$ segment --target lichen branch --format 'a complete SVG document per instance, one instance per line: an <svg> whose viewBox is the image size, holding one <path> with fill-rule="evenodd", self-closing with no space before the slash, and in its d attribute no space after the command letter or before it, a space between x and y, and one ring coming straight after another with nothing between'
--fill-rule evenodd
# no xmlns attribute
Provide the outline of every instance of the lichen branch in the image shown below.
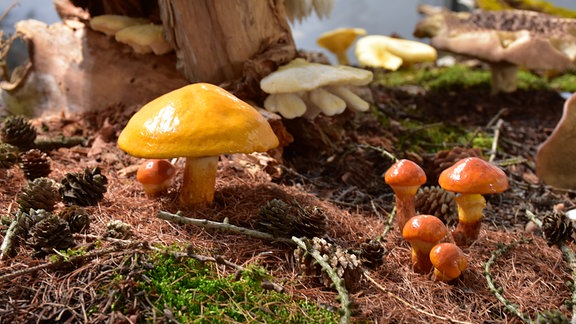
<svg viewBox="0 0 576 324"><path fill-rule="evenodd" d="M296 237L292 237L292 241L294 242L314 259L328 275L335 287L338 293L339 299L341 306L341 310L342 314L341 318L340 323L350 323L351 313L350 307L351 303L348 291L345 286L343 279L339 277L332 267L325 261L320 253L302 240Z"/></svg>

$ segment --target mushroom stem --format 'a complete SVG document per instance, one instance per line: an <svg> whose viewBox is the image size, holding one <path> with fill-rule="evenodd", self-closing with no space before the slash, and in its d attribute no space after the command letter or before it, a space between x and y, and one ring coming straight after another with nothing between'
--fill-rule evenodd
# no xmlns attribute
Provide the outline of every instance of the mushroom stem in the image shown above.
<svg viewBox="0 0 576 324"><path fill-rule="evenodd" d="M430 272L433 268L429 255L431 250L436 244L436 242L431 244L426 244L420 243L416 245L412 245L411 250L411 258L413 270L416 273L422 274L426 274Z"/></svg>
<svg viewBox="0 0 576 324"><path fill-rule="evenodd" d="M179 195L180 203L184 206L196 206L200 207L212 203L214 197L218 160L218 156L212 156L208 157L190 157L186 158L183 180L183 184Z"/></svg>
<svg viewBox="0 0 576 324"><path fill-rule="evenodd" d="M458 214L459 222L456 228L453 232L453 237L456 243L461 246L465 246L477 239L479 235L483 210L486 205L485 198L480 194L460 194L454 198L458 206Z"/></svg>
<svg viewBox="0 0 576 324"><path fill-rule="evenodd" d="M396 215L397 223L399 230L402 231L407 221L412 217L416 215L415 202L415 196L420 186L407 186L403 187L394 187L395 197Z"/></svg>
<svg viewBox="0 0 576 324"><path fill-rule="evenodd" d="M496 63L490 63L491 77L491 83L492 87L491 92L493 94L501 93L499 92L509 93L513 92L517 90L517 80L518 66L510 63L504 62L500 62Z"/></svg>

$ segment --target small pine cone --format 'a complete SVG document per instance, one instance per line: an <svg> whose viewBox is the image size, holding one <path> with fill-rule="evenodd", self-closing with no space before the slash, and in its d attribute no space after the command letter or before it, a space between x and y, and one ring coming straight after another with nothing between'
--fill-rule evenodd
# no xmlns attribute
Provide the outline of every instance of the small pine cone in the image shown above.
<svg viewBox="0 0 576 324"><path fill-rule="evenodd" d="M20 154L19 159L20 160L19 165L27 179L32 180L41 177L45 177L49 175L51 171L51 160L47 154L37 149L31 149Z"/></svg>
<svg viewBox="0 0 576 324"><path fill-rule="evenodd" d="M360 244L360 258L363 264L371 268L375 268L383 264L383 258L386 252L386 248L382 245L380 241L368 239L364 242Z"/></svg>
<svg viewBox="0 0 576 324"><path fill-rule="evenodd" d="M458 220L458 213L457 206L454 199L455 195L453 192L446 191L436 185L432 187L424 187L420 188L415 197L415 208L418 214L434 215L448 225L455 224Z"/></svg>
<svg viewBox="0 0 576 324"><path fill-rule="evenodd" d="M67 222L58 216L51 215L46 217L32 226L29 232L29 238L27 241L37 252L51 252L53 249L60 250L66 249L74 246L74 239Z"/></svg>
<svg viewBox="0 0 576 324"><path fill-rule="evenodd" d="M101 174L99 167L92 169L87 168L81 173L67 173L61 181L60 193L65 204L70 205L87 206L96 205L99 201L103 199L104 194L107 190L107 178Z"/></svg>
<svg viewBox="0 0 576 324"><path fill-rule="evenodd" d="M355 254L349 253L337 245L336 249L330 259L330 264L340 278L344 279L345 287L351 292L355 291L360 286L360 282L362 275L361 262ZM330 287L332 281L325 272L323 272L324 282L326 287Z"/></svg>
<svg viewBox="0 0 576 324"><path fill-rule="evenodd" d="M319 207L313 206L315 207L308 207L302 208L298 207L298 211L293 223L291 236L312 238L315 237L322 237L327 231L327 218L324 210Z"/></svg>
<svg viewBox="0 0 576 324"><path fill-rule="evenodd" d="M5 118L0 129L0 137L4 143L8 143L17 147L23 151L33 147L37 136L37 132L33 125L24 117L20 115L12 115Z"/></svg>
<svg viewBox="0 0 576 324"><path fill-rule="evenodd" d="M437 185L438 178L441 172L446 169L450 167L454 164L461 159L469 157L482 157L482 151L478 148L470 148L454 147L454 148L437 152L433 158L429 160L426 166L428 177L428 183L433 185Z"/></svg>
<svg viewBox="0 0 576 324"><path fill-rule="evenodd" d="M294 218L293 212L293 207L289 204L279 199L272 199L263 206L260 209L258 216L258 222L257 224L258 228L277 237L288 237L292 231Z"/></svg>
<svg viewBox="0 0 576 324"><path fill-rule="evenodd" d="M119 239L128 239L133 235L132 228L129 224L123 222L118 220L113 220L108 223L107 226L104 236L107 237Z"/></svg>
<svg viewBox="0 0 576 324"><path fill-rule="evenodd" d="M19 149L15 146L7 143L0 143L0 169L6 169L10 168L18 162Z"/></svg>
<svg viewBox="0 0 576 324"><path fill-rule="evenodd" d="M563 213L554 212L543 217L542 223L542 230L544 238L545 238L550 246L554 245L558 245L563 242L570 240L572 235L573 229L572 223L568 217Z"/></svg>
<svg viewBox="0 0 576 324"><path fill-rule="evenodd" d="M30 230L35 224L48 217L51 216L51 213L43 209L29 209L28 211L18 210L15 214L15 219L18 224L18 229L19 233L23 233L23 237L27 237Z"/></svg>
<svg viewBox="0 0 576 324"><path fill-rule="evenodd" d="M55 205L61 200L61 197L58 190L59 186L54 180L43 177L39 177L27 183L18 194L16 200L19 204L21 210L26 211L30 209L43 209L47 211L52 211L55 209Z"/></svg>
<svg viewBox="0 0 576 324"><path fill-rule="evenodd" d="M77 206L68 206L62 209L58 214L59 217L67 221L69 225L71 233L78 233L88 231L90 224L91 219L89 215L84 208Z"/></svg>

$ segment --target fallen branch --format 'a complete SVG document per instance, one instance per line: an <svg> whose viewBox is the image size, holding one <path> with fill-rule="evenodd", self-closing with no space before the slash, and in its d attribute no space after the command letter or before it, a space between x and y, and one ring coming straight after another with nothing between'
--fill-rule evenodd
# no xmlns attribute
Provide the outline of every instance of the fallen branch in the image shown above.
<svg viewBox="0 0 576 324"><path fill-rule="evenodd" d="M234 225L223 222L217 222L204 219L189 218L163 211L158 211L157 216L158 218L181 224L190 224L205 228L209 228L227 231L245 235L256 238L284 243L293 244L292 240L285 238L275 236L271 234Z"/></svg>
<svg viewBox="0 0 576 324"><path fill-rule="evenodd" d="M296 237L292 237L292 241L296 243L299 247L306 251L321 267L327 274L331 280L337 290L341 307L342 316L341 317L340 323L344 324L346 323L350 323L351 313L350 307L351 303L348 291L345 286L343 279L339 277L332 267L327 263L319 252L308 245L301 239Z"/></svg>

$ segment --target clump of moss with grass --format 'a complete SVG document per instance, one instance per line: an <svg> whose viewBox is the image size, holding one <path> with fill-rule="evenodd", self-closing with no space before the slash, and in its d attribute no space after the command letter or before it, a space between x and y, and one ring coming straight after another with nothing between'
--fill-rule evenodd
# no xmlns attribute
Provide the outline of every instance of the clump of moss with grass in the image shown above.
<svg viewBox="0 0 576 324"><path fill-rule="evenodd" d="M339 315L322 308L318 305L295 298L287 294L265 289L261 286L262 280L268 277L264 269L257 266L249 267L238 276L233 274L225 276L219 275L213 264L205 264L193 259L181 259L165 254L159 254L153 257L153 267L143 273L146 280L138 284L138 288L144 291L153 304L158 312L168 309L177 321L184 323L272 322L283 323L338 323Z"/></svg>

